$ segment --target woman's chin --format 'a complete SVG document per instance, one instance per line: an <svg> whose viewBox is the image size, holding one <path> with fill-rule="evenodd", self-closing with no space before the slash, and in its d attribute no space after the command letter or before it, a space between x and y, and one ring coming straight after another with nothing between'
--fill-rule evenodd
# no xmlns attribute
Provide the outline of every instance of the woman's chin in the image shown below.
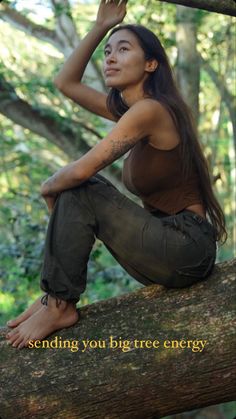
<svg viewBox="0 0 236 419"><path fill-rule="evenodd" d="M110 88L114 88L121 91L122 89L122 88L119 83L115 82L115 80L114 80L109 79L105 80L105 83L106 87Z"/></svg>

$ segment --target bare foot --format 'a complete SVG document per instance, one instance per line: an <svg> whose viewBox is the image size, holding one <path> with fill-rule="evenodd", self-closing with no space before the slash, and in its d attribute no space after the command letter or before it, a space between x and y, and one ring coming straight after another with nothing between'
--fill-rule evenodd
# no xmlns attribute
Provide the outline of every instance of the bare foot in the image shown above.
<svg viewBox="0 0 236 419"><path fill-rule="evenodd" d="M37 311L42 308L41 297L39 297L34 303L21 314L17 317L14 319L10 320L7 322L7 326L13 328L17 326L21 323L27 319L33 314Z"/></svg>
<svg viewBox="0 0 236 419"><path fill-rule="evenodd" d="M56 301L53 297L49 296L47 305L41 305L41 308L39 309L27 319L21 323L19 325L6 335L9 343L14 347L22 348L29 345L28 344L30 340L41 340L55 331L64 328L71 326L78 321L78 315L75 304L61 300L59 306L56 305Z"/></svg>

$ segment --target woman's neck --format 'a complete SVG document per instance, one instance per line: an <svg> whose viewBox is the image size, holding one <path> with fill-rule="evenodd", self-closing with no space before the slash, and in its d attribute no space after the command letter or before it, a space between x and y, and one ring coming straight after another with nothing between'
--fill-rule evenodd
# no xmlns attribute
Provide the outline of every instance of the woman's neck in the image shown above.
<svg viewBox="0 0 236 419"><path fill-rule="evenodd" d="M121 90L121 95L122 99L128 107L130 107L135 103L144 98L147 97L144 93L143 88L142 86L137 86L133 87L125 88L122 92Z"/></svg>

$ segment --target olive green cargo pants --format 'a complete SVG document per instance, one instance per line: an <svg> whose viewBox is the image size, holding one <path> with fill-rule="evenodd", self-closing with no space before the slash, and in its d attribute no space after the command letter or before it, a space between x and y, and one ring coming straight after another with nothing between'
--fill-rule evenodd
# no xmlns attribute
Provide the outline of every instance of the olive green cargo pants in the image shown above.
<svg viewBox="0 0 236 419"><path fill-rule="evenodd" d="M208 221L190 211L185 210L175 215L170 215L159 212L151 213L131 200L123 194L110 182L100 174L96 174L78 187L64 191L58 196L50 218L46 238L44 260L40 283L41 289L52 296L78 303L81 294L86 290L87 268L89 257L96 238L100 239L118 262L131 276L144 285L160 284L169 287L179 288L189 286L193 283L208 277L214 266L216 255L216 244L214 228Z"/></svg>

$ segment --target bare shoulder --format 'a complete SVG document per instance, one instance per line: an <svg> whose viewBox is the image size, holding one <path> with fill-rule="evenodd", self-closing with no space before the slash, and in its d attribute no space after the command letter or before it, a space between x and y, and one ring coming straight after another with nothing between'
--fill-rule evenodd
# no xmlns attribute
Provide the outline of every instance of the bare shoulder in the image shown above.
<svg viewBox="0 0 236 419"><path fill-rule="evenodd" d="M166 112L164 106L160 104L161 103L154 99L144 98L146 99L141 99L134 103L123 116L127 115L127 117L132 118L136 118L136 122L139 123L143 123L147 122L148 123L156 121L160 118L158 117L163 117L163 112Z"/></svg>
<svg viewBox="0 0 236 419"><path fill-rule="evenodd" d="M130 116L132 116L137 119L137 122L141 124L145 123L150 124L154 127L154 125L158 124L162 121L170 117L169 113L167 110L161 103L154 99L149 98L145 98L145 99L138 100L140 101L134 103L129 109Z"/></svg>
<svg viewBox="0 0 236 419"><path fill-rule="evenodd" d="M146 110L152 112L154 108L155 110L156 111L161 111L165 109L163 105L160 102L155 99L151 98L144 98L139 100L132 105L130 109L141 109Z"/></svg>

